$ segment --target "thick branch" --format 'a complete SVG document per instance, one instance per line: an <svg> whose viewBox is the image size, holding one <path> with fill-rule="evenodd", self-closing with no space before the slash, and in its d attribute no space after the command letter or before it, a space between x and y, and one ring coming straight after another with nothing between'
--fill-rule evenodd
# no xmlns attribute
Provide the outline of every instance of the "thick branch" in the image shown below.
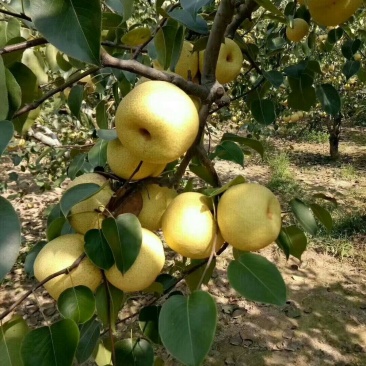
<svg viewBox="0 0 366 366"><path fill-rule="evenodd" d="M114 57L110 55L106 52L102 50L102 62L103 66L107 67L111 67L115 68L120 69L141 75L153 80L157 80L169 82L177 86L183 90L188 94L192 94L199 97L202 100L206 100L208 96L208 90L202 86L186 80L179 75L171 74L146 66L135 60L122 60Z"/></svg>
<svg viewBox="0 0 366 366"><path fill-rule="evenodd" d="M1 314L0 315L0 320L4 319L8 314L9 314L19 305L29 296L37 289L52 279L61 275L69 273L73 270L78 267L82 260L87 256L84 252L83 254L78 257L70 266L59 271L54 273L55 274L50 275L26 292L24 295L15 302L6 310Z"/></svg>
<svg viewBox="0 0 366 366"><path fill-rule="evenodd" d="M234 38L235 33L245 19L250 19L253 12L258 9L259 6L255 0L246 0L244 3L239 6L239 8L238 12L233 18L231 22L228 26L225 33L225 36L230 38Z"/></svg>
<svg viewBox="0 0 366 366"><path fill-rule="evenodd" d="M0 49L0 55L17 51L41 45L48 43L46 39L42 37L43 38L38 38L31 40L11 45L5 46L4 48Z"/></svg>
<svg viewBox="0 0 366 366"><path fill-rule="evenodd" d="M41 98L31 103L24 106L15 113L12 118L14 119L15 118L34 109L35 109L45 101L57 93L72 85L83 78L84 77L93 73L99 70L99 67L93 67L80 74L76 75L72 77L65 83L59 87L56 88L43 95Z"/></svg>
<svg viewBox="0 0 366 366"><path fill-rule="evenodd" d="M225 31L233 16L234 11L234 7L233 3L229 0L222 0L220 4L213 23L211 31L209 36L205 53L204 68L201 77L202 84L205 85L210 86L214 84L216 80L215 75L216 66L219 53L221 45L221 41L224 37Z"/></svg>

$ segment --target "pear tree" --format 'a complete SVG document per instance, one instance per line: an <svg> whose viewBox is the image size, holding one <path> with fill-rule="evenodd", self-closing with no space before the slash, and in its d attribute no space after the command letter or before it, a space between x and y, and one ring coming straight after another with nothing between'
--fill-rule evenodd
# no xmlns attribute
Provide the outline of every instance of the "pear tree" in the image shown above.
<svg viewBox="0 0 366 366"><path fill-rule="evenodd" d="M300 259L306 249L308 237L316 235L320 225L331 231L332 217L319 201L330 197L318 193L311 202L298 197L280 203L272 192L239 176L224 184L213 163L219 158L244 167L247 151L263 157L264 149L259 137L263 131L276 130L288 111L304 113L319 107L327 116L333 138L337 139L342 106L340 93L323 72L319 60L325 54L341 51L344 62L334 72L347 80L353 77L364 79L362 42L350 28L366 10L361 0L350 2L334 1L329 13L323 11L330 1L212 0L151 1L135 0L2 0L0 4L0 156L38 162L38 171L52 171L54 178L43 189L51 189L67 178L72 180L57 204L49 210L47 227L41 238L48 242L36 244L27 254L25 260L31 276L35 275L34 286L0 314L0 365L66 366L94 362L98 365L160 365L162 348L183 365L197 366L203 363L214 342L217 325L217 304L206 287L222 254L231 258L226 272L231 288L248 300L283 307L287 299L286 285L277 267L256 250L275 244L287 259L291 256ZM20 220L11 200L0 195L0 279L6 278L18 259L22 245ZM33 328L14 312L43 286L56 301L61 320ZM214 128L214 114L236 117L237 133L225 132L225 123L219 124L220 140L212 147L210 131ZM137 290L143 299L141 307L125 319L120 312L131 307L130 299ZM327 36L323 42L317 42L319 32ZM128 321L129 329L123 333L120 326ZM172 258L174 265L167 266L166 257Z"/></svg>

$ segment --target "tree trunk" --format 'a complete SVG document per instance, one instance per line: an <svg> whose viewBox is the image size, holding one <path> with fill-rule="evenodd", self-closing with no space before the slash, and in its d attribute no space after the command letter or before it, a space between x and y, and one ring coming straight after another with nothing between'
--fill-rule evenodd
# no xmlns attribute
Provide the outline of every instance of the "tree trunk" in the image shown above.
<svg viewBox="0 0 366 366"><path fill-rule="evenodd" d="M339 145L341 129L342 117L341 113L340 113L336 116L332 117L330 116L327 122L327 126L329 135L329 148L330 156L332 160L338 160L340 156L339 153Z"/></svg>
<svg viewBox="0 0 366 366"><path fill-rule="evenodd" d="M332 160L338 160L339 158L339 135L334 133L333 133L331 134L330 134L329 138L330 156Z"/></svg>

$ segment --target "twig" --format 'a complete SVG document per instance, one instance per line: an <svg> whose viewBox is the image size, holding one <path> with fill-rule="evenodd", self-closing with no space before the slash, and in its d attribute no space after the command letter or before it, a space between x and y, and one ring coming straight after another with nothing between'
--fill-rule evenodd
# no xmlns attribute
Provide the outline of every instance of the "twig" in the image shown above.
<svg viewBox="0 0 366 366"><path fill-rule="evenodd" d="M29 296L36 290L52 279L61 275L69 273L74 269L78 267L82 260L86 257L86 253L82 253L69 267L56 272L51 275L48 276L43 280L29 290L0 315L0 320L1 320L6 316L9 314L19 305Z"/></svg>
<svg viewBox="0 0 366 366"><path fill-rule="evenodd" d="M49 43L48 42L45 38L41 37L42 38L38 38L31 40L15 44L6 46L1 49L0 50L0 55L26 49L29 48L45 44Z"/></svg>
<svg viewBox="0 0 366 366"><path fill-rule="evenodd" d="M32 19L26 15L24 14L20 14L9 11L2 9L0 9L0 13L2 13L8 15L25 20L30 21L32 21Z"/></svg>
<svg viewBox="0 0 366 366"><path fill-rule="evenodd" d="M52 90L45 94L39 99L31 103L24 106L17 111L12 117L12 119L13 119L36 108L43 103L43 102L51 97L57 93L72 85L84 77L93 73L99 70L99 67L93 67L89 69L78 75L72 77L66 82L62 85Z"/></svg>
<svg viewBox="0 0 366 366"><path fill-rule="evenodd" d="M225 32L225 36L227 37L234 38L235 33L245 19L250 19L253 12L259 8L259 6L255 0L248 0L244 2L246 3L240 5L239 8L238 12L233 18L231 22L228 26Z"/></svg>

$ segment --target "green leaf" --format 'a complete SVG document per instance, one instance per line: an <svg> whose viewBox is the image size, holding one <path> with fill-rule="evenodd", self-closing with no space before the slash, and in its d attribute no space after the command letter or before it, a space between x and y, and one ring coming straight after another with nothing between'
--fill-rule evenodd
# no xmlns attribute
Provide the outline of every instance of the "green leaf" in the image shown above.
<svg viewBox="0 0 366 366"><path fill-rule="evenodd" d="M181 0L180 5L181 3L182 8L184 9L191 14L193 18L196 16L201 8L209 4L213 0Z"/></svg>
<svg viewBox="0 0 366 366"><path fill-rule="evenodd" d="M234 141L230 141L226 140L227 141L223 141L218 145L216 146L215 150L212 155L211 158L217 157L221 159L231 161L236 163L242 166L244 166L244 154L241 148Z"/></svg>
<svg viewBox="0 0 366 366"><path fill-rule="evenodd" d="M79 184L68 189L63 195L60 201L60 207L62 212L64 216L67 216L72 207L78 203L85 200L90 197L97 193L101 188L98 184L92 183L82 183L84 184Z"/></svg>
<svg viewBox="0 0 366 366"><path fill-rule="evenodd" d="M32 102L36 98L38 94L37 85L37 78L29 68L20 62L16 62L10 66L9 70L12 74L16 80L16 82L19 86L21 90L21 106ZM27 118L27 113L13 120L14 125L17 132L21 134L22 132L22 128Z"/></svg>
<svg viewBox="0 0 366 366"><path fill-rule="evenodd" d="M336 198L335 198L331 196L329 196L323 193L315 193L314 195L313 193L313 198L320 198L330 202L333 203L336 208L338 206L338 202L337 202Z"/></svg>
<svg viewBox="0 0 366 366"><path fill-rule="evenodd" d="M177 283L177 278L167 273L163 273L159 274L155 281L156 282L160 283L164 286L163 287L165 293L174 287Z"/></svg>
<svg viewBox="0 0 366 366"><path fill-rule="evenodd" d="M322 85L316 87L316 93L317 97L321 104L325 112L329 114L334 116L339 114L341 107L341 99L339 95L337 90L330 84L322 84Z"/></svg>
<svg viewBox="0 0 366 366"><path fill-rule="evenodd" d="M87 232L84 237L85 245L84 249L86 253L89 258L93 263L93 264L102 269L107 270L114 264L114 259L113 254L101 230L96 229L92 229Z"/></svg>
<svg viewBox="0 0 366 366"><path fill-rule="evenodd" d="M93 293L91 289L85 286L77 286L69 288L62 292L57 302L58 309L62 316L65 318L74 320L77 323L84 323L91 319L95 311L95 299Z"/></svg>
<svg viewBox="0 0 366 366"><path fill-rule="evenodd" d="M20 108L22 100L22 92L20 87L16 79L11 72L7 69L5 70L6 80L6 84L8 92L9 108L8 118L11 119L14 113Z"/></svg>
<svg viewBox="0 0 366 366"><path fill-rule="evenodd" d="M140 251L142 240L141 224L135 215L128 213L119 215L116 219L111 217L106 219L102 222L102 231L113 253L116 265L122 274L126 273L135 261Z"/></svg>
<svg viewBox="0 0 366 366"><path fill-rule="evenodd" d="M258 5L262 7L271 13L278 16L282 18L284 18L282 13L281 10L276 7L271 0L255 0L255 1Z"/></svg>
<svg viewBox="0 0 366 366"><path fill-rule="evenodd" d="M176 64L178 63L181 53L184 40L184 33L185 29L183 26L179 26L176 32L175 39L172 50L170 66L170 70L175 71Z"/></svg>
<svg viewBox="0 0 366 366"><path fill-rule="evenodd" d="M99 139L93 147L89 150L88 155L88 160L92 167L94 168L99 167L103 167L106 165L107 159L107 148L108 142L102 139Z"/></svg>
<svg viewBox="0 0 366 366"><path fill-rule="evenodd" d="M195 174L200 178L212 186L216 186L216 181L214 176L212 172L206 167L205 166L198 162L192 162L189 166L190 171Z"/></svg>
<svg viewBox="0 0 366 366"><path fill-rule="evenodd" d="M207 46L208 38L210 37L206 36L198 39L193 42L193 47L194 45L192 52L197 52L205 50Z"/></svg>
<svg viewBox="0 0 366 366"><path fill-rule="evenodd" d="M17 214L10 202L1 196L0 197L0 225L1 229L0 242L0 280L2 280L5 276L11 269L15 262L18 256L20 248L21 242L21 228L19 219Z"/></svg>
<svg viewBox="0 0 366 366"><path fill-rule="evenodd" d="M292 211L297 219L301 225L308 233L312 235L316 235L318 228L313 214L309 207L302 201L298 198L294 198L289 203Z"/></svg>
<svg viewBox="0 0 366 366"><path fill-rule="evenodd" d="M286 287L283 279L279 271L276 266L265 258L257 254L251 253L242 253L238 259L230 262L228 269L228 278L231 285L236 291L249 300L277 305L284 305L286 301Z"/></svg>
<svg viewBox="0 0 366 366"><path fill-rule="evenodd" d="M158 31L154 38L154 42L157 54L158 61L164 70L168 69L171 63L172 56L173 50L175 46L177 30L178 30L178 25L176 21L170 20L165 26Z"/></svg>
<svg viewBox="0 0 366 366"><path fill-rule="evenodd" d="M68 97L68 103L70 110L75 117L79 120L80 120L80 111L83 99L84 87L81 85L77 85L73 86Z"/></svg>
<svg viewBox="0 0 366 366"><path fill-rule="evenodd" d="M354 39L350 39L342 44L341 50L344 57L349 60L353 59L354 54L358 51L362 43L359 39L352 40Z"/></svg>
<svg viewBox="0 0 366 366"><path fill-rule="evenodd" d="M207 263L199 267L194 271L185 277L185 280L190 290L190 292L192 292L198 289L198 287L197 289L198 284L202 284L207 285L209 281L216 266L216 258L214 257L211 262L208 268L207 267ZM187 270L199 264L201 260L192 260L191 263L186 269Z"/></svg>
<svg viewBox="0 0 366 366"><path fill-rule="evenodd" d="M315 88L313 87L309 87L305 88L299 88L295 90L292 91L288 96L288 104L290 108L303 111L308 111L312 108L311 107L315 105L316 101L316 95Z"/></svg>
<svg viewBox="0 0 366 366"><path fill-rule="evenodd" d="M12 140L14 132L14 127L11 121L3 120L1 121L0 122L0 156L2 155L10 141Z"/></svg>
<svg viewBox="0 0 366 366"><path fill-rule="evenodd" d="M99 65L100 61L101 21L101 5L99 0L56 0L52 1L44 0L32 0L30 3L30 10L32 21L39 32L51 43L57 48L76 59L88 63Z"/></svg>
<svg viewBox="0 0 366 366"><path fill-rule="evenodd" d="M7 45L10 40L14 38L20 37L20 22L15 17L13 18L8 18L0 23L0 48L2 48L6 45Z"/></svg>
<svg viewBox="0 0 366 366"><path fill-rule="evenodd" d="M146 306L141 309L139 313L139 325L140 329L145 336L155 344L161 344L161 340L159 335L158 326L159 315L161 310L161 306L150 305L152 306Z"/></svg>
<svg viewBox="0 0 366 366"><path fill-rule="evenodd" d="M108 129L108 123L107 106L107 102L104 100L102 100L97 104L96 109L96 120L97 124L100 129Z"/></svg>
<svg viewBox="0 0 366 366"><path fill-rule="evenodd" d="M87 322L79 326L80 336L80 340L76 352L76 359L80 364L87 361L92 354L99 340L101 328L100 322L93 317Z"/></svg>
<svg viewBox="0 0 366 366"><path fill-rule="evenodd" d="M109 141L113 140L117 138L117 134L115 129L111 130L107 129L99 129L97 132L98 137L104 140Z"/></svg>
<svg viewBox="0 0 366 366"><path fill-rule="evenodd" d="M71 366L73 361L79 340L79 330L75 322L70 319L65 319L55 323L50 326L41 327L31 331L25 336L21 346L20 352L25 366Z"/></svg>
<svg viewBox="0 0 366 366"><path fill-rule="evenodd" d="M203 291L196 291L187 297L180 295L171 296L163 305L159 317L159 332L163 344L170 354L185 365L192 366L200 366L211 347L216 330L217 314L216 304L211 295Z"/></svg>
<svg viewBox="0 0 366 366"><path fill-rule="evenodd" d="M91 165L86 160L87 155L86 153L83 153L76 155L70 164L67 172L68 176L71 180L75 179L80 173L93 172L93 169Z"/></svg>
<svg viewBox="0 0 366 366"><path fill-rule="evenodd" d="M120 310L124 301L124 293L120 290L115 287L111 284L107 282L103 283L97 288L95 296L97 313L98 317L102 322L105 327L112 326L112 331L114 331L115 327L114 325L116 321Z"/></svg>
<svg viewBox="0 0 366 366"><path fill-rule="evenodd" d="M29 332L29 328L25 320L19 315L13 315L12 318L1 326L0 327L0 366L23 366L23 364L19 350L22 342L25 336Z"/></svg>
<svg viewBox="0 0 366 366"><path fill-rule="evenodd" d="M284 80L283 74L280 72L275 70L271 70L267 72L262 73L264 74L262 75L276 88L278 88L283 84Z"/></svg>
<svg viewBox="0 0 366 366"><path fill-rule="evenodd" d="M154 352L152 347L150 343L144 339L132 339L130 338L121 340L115 343L115 347L116 365L127 366L153 366L154 360Z"/></svg>
<svg viewBox="0 0 366 366"><path fill-rule="evenodd" d="M306 249L307 245L307 239L303 231L293 224L292 226L282 227L279 235L276 241L279 247L283 250L288 260L290 254L291 255L301 260L301 256Z"/></svg>
<svg viewBox="0 0 366 366"><path fill-rule="evenodd" d="M35 259L40 251L47 243L46 241L43 241L39 242L28 252L24 262L24 270L28 277L33 277L34 275L34 270L33 268Z"/></svg>
<svg viewBox="0 0 366 366"><path fill-rule="evenodd" d="M6 82L6 75L4 63L2 57L0 57L0 98L1 102L0 107L0 121L6 119L8 115L9 109L8 92Z"/></svg>
<svg viewBox="0 0 366 366"><path fill-rule="evenodd" d="M119 14L123 16L123 21L125 22L132 16L133 12L133 10L134 0L105 0L106 5L112 9L114 11Z"/></svg>
<svg viewBox="0 0 366 366"><path fill-rule="evenodd" d="M349 60L344 64L344 65L342 68L342 72L345 76L347 80L353 76L354 75L358 73L361 67L361 63L359 61Z"/></svg>
<svg viewBox="0 0 366 366"><path fill-rule="evenodd" d="M205 190L205 194L211 197L217 196L218 195L224 192L229 188L232 186L246 182L245 178L242 176L236 176L235 178L221 187L217 188L213 188Z"/></svg>
<svg viewBox="0 0 366 366"><path fill-rule="evenodd" d="M50 225L47 226L46 234L48 242L56 238L61 235L62 235L62 231L64 227L64 225L67 221L67 219L63 216L61 217L60 217L51 222Z"/></svg>
<svg viewBox="0 0 366 366"><path fill-rule="evenodd" d="M331 215L328 210L317 204L313 203L314 204L310 204L310 207L316 217L323 225L327 230L328 232L332 230L333 226L333 220Z"/></svg>
<svg viewBox="0 0 366 366"><path fill-rule="evenodd" d="M252 115L257 122L264 125L268 125L272 123L276 120L276 114L274 102L268 99L257 99L252 102L250 106Z"/></svg>
<svg viewBox="0 0 366 366"><path fill-rule="evenodd" d="M261 156L263 160L264 152L264 148L261 142L257 140L240 136L230 133L224 133L223 137L222 137L221 141L234 141L240 144L240 145L244 145L249 147L251 148L261 155Z"/></svg>
<svg viewBox="0 0 366 366"><path fill-rule="evenodd" d="M170 12L169 11L169 16L185 26L189 29L197 33L205 35L209 33L208 27L206 21L199 15L197 15L194 19L192 16L189 12L183 9L179 9L175 8L175 9Z"/></svg>
<svg viewBox="0 0 366 366"><path fill-rule="evenodd" d="M123 43L128 46L130 46L134 47L139 46L143 44L151 38L151 31L149 28L143 27L139 27L133 29L122 36L121 41Z"/></svg>
<svg viewBox="0 0 366 366"><path fill-rule="evenodd" d="M331 29L328 33L327 40L330 44L334 44L339 41L342 37L344 33L344 32L343 28L339 27L335 28L337 29Z"/></svg>

